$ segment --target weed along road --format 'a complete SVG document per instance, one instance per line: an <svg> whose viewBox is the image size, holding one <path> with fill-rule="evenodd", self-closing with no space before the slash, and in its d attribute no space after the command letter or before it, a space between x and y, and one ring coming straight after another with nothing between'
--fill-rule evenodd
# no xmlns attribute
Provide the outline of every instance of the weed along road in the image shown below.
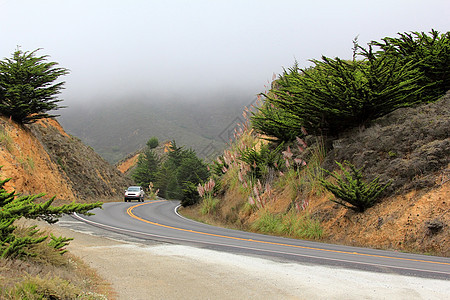
<svg viewBox="0 0 450 300"><path fill-rule="evenodd" d="M178 201L155 200L142 203L127 203L121 202L105 203L102 209L94 210L95 215L91 216L75 215L74 217L94 227L98 227L104 230L112 231L117 234L147 240L158 241L197 247L243 255L255 256L283 262L292 262L311 265L321 265L368 271L450 280L450 259L448 258L353 247L329 244L264 235L227 229L211 226L184 218L177 213Z"/></svg>

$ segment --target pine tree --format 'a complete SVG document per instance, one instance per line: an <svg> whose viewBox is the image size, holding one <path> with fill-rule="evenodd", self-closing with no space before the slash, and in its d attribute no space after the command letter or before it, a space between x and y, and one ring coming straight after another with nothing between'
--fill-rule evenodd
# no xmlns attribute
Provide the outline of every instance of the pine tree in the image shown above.
<svg viewBox="0 0 450 300"><path fill-rule="evenodd" d="M135 169L132 174L133 180L139 185L144 187L148 187L150 183L156 181L156 175L159 169L160 165L160 160L155 152L148 146L144 151L144 152L139 155L137 164Z"/></svg>
<svg viewBox="0 0 450 300"><path fill-rule="evenodd" d="M178 147L175 141L172 140L168 155L168 158L160 168L156 175L155 187L159 189L161 196L168 199L183 199L186 188L191 184L195 186L204 181L209 177L209 172L206 164L202 160L197 157L195 152L191 149L184 149L184 147Z"/></svg>

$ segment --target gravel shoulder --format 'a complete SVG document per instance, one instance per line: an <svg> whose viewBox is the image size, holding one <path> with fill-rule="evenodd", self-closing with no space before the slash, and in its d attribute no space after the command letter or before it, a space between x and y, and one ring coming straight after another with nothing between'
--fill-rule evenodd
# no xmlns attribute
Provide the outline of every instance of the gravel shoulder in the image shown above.
<svg viewBox="0 0 450 300"><path fill-rule="evenodd" d="M450 293L450 281L419 278L389 274L383 274L327 267L277 262L260 258L244 256L185 246L153 242L149 244L108 238L74 230L57 225L46 225L56 234L75 238L68 247L69 251L82 259L98 272L98 274L111 283L119 299L235 299L239 298L250 299L427 299L445 299Z"/></svg>

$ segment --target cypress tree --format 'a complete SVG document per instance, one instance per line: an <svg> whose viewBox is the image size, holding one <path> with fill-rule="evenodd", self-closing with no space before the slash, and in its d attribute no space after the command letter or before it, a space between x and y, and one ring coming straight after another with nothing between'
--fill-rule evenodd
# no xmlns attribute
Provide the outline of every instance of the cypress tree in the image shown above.
<svg viewBox="0 0 450 300"><path fill-rule="evenodd" d="M22 124L32 123L41 118L46 118L54 116L47 113L49 111L63 108L57 104L62 101L56 97L63 88L64 82L55 82L60 76L68 74L68 69L57 67L57 62L47 62L48 55L40 56L36 56L38 49L31 52L27 51L23 52L19 49L13 53L12 58L5 58L5 60L0 62L0 114L11 118L15 121Z"/></svg>
<svg viewBox="0 0 450 300"><path fill-rule="evenodd" d="M60 206L53 206L51 205L55 198L54 197L47 201L42 203L36 203L35 200L45 195L45 194L32 195L28 196L19 196L15 191L11 192L7 192L3 186L11 179L0 180L0 257L7 258L27 256L35 255L30 250L29 246L40 243L47 239L47 236L41 237L42 236L34 237L40 230L35 230L33 226L29 227L27 236L19 237L14 234L15 229L14 222L22 217L33 219L40 219L50 223L55 223L64 214L78 213L89 214L88 211L102 206L101 202L86 204L73 203ZM64 242L69 240L65 238L55 240L53 247L60 249Z"/></svg>

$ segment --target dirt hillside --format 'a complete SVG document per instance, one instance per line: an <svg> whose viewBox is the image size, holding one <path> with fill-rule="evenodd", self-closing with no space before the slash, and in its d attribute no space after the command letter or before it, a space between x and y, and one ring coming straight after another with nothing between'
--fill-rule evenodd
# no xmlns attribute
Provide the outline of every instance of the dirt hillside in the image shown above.
<svg viewBox="0 0 450 300"><path fill-rule="evenodd" d="M6 118L0 117L0 166L3 166L0 172L0 178L13 178L5 187L24 194L46 193L48 197L54 196L62 200L103 200L121 196L121 191L132 182L99 156L89 147L85 145L78 139L67 134L57 121L53 119L44 119L32 125L22 126Z"/></svg>

